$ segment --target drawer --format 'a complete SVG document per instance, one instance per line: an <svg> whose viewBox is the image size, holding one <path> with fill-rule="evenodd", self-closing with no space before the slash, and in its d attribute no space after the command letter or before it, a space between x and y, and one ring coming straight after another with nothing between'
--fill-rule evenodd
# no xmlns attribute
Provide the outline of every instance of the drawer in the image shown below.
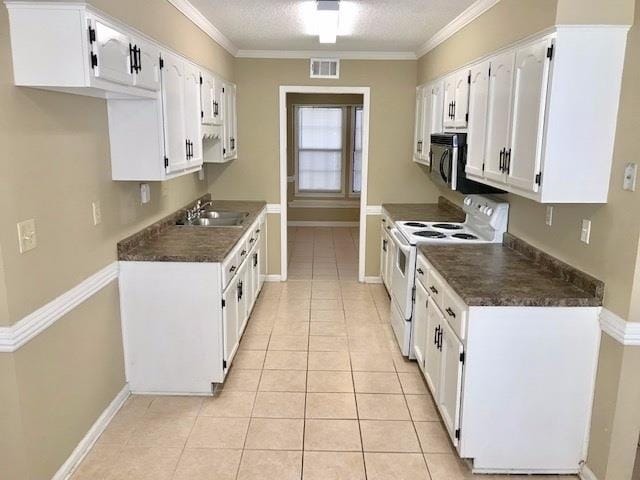
<svg viewBox="0 0 640 480"><path fill-rule="evenodd" d="M381 227L383 231L390 232L393 228L393 223L389 217L384 213L382 215L381 223Z"/></svg>
<svg viewBox="0 0 640 480"><path fill-rule="evenodd" d="M438 306L444 311L443 300L446 284L440 276L432 267L427 264L428 272L427 281L424 285L428 293L433 299Z"/></svg>
<svg viewBox="0 0 640 480"><path fill-rule="evenodd" d="M237 250L238 260L238 265L240 266L248 256L250 248L249 241L251 236L247 236L240 242L240 246Z"/></svg>
<svg viewBox="0 0 640 480"><path fill-rule="evenodd" d="M247 241L248 250L250 251L259 243L260 235L260 230L259 225L255 225L252 229Z"/></svg>
<svg viewBox="0 0 640 480"><path fill-rule="evenodd" d="M421 283L425 290L427 290L430 294L429 286L430 274L431 268L426 260L420 253L417 257L416 266L416 279Z"/></svg>
<svg viewBox="0 0 640 480"><path fill-rule="evenodd" d="M468 310L466 305L451 288L447 286L444 290L441 308L444 316L452 328L460 339L460 340L464 340L466 335L466 327Z"/></svg>
<svg viewBox="0 0 640 480"><path fill-rule="evenodd" d="M234 253L228 256L222 263L222 278L223 288L227 288L226 287L235 275L240 265L239 258L239 251L235 250L234 249Z"/></svg>

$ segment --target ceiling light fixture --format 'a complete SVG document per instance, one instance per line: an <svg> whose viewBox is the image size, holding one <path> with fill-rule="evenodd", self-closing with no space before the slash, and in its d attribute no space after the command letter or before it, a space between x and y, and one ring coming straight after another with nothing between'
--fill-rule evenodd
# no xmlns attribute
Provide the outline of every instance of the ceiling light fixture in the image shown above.
<svg viewBox="0 0 640 480"><path fill-rule="evenodd" d="M339 0L317 0L317 8L316 12L317 28L320 43L336 43L336 38L338 33L339 15Z"/></svg>

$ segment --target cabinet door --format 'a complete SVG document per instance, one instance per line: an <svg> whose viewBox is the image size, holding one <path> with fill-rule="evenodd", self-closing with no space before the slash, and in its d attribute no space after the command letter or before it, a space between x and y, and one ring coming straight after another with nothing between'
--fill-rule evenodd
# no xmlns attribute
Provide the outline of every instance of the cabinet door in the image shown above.
<svg viewBox="0 0 640 480"><path fill-rule="evenodd" d="M237 290L237 278L227 286L223 296L223 308L222 308L224 348L224 359L226 362L227 370L230 366L237 349L239 341L238 330L238 313Z"/></svg>
<svg viewBox="0 0 640 480"><path fill-rule="evenodd" d="M425 139L430 145L430 135L434 133L443 133L443 115L444 89L443 84L441 81L431 85L431 98L429 102L430 112L429 110L430 121L429 121L431 128L429 132L429 138ZM430 148L427 145L427 154Z"/></svg>
<svg viewBox="0 0 640 480"><path fill-rule="evenodd" d="M159 49L143 40L134 39L135 46L139 49L138 54L138 70L134 78L134 86L153 91L159 91L161 87L159 58L160 54Z"/></svg>
<svg viewBox="0 0 640 480"><path fill-rule="evenodd" d="M433 119L432 114L432 103L431 86L429 86L424 89L422 97L422 143L421 147L420 158L424 164L429 165L430 163L430 139L433 127L432 123Z"/></svg>
<svg viewBox="0 0 640 480"><path fill-rule="evenodd" d="M466 172L471 175L482 176L484 172L487 117L487 107L489 88L489 78L490 62L486 61L471 68L471 80L469 94L469 115L467 143L467 157Z"/></svg>
<svg viewBox="0 0 640 480"><path fill-rule="evenodd" d="M428 309L428 294L420 282L416 282L416 292L414 308L414 313L412 339L412 349L420 368L424 373L428 333L428 317L427 313Z"/></svg>
<svg viewBox="0 0 640 480"><path fill-rule="evenodd" d="M445 426L449 433L453 444L457 446L458 442L458 436L461 396L463 365L463 346L459 339L446 321L442 323L443 332L441 343L442 347L441 356L442 358L440 392L437 399Z"/></svg>
<svg viewBox="0 0 640 480"><path fill-rule="evenodd" d="M467 117L469 106L469 70L463 70L456 75L455 81L454 104L454 111L453 126L457 128L463 128L467 127L468 120Z"/></svg>
<svg viewBox="0 0 640 480"><path fill-rule="evenodd" d="M181 59L168 53L163 54L164 66L162 73L162 89L164 130L165 142L166 172L171 173L182 170L188 167L186 155L185 108L184 110L185 79L184 64Z"/></svg>
<svg viewBox="0 0 640 480"><path fill-rule="evenodd" d="M443 129L455 127L455 118L453 112L456 90L456 75L451 75L446 77L443 84Z"/></svg>
<svg viewBox="0 0 640 480"><path fill-rule="evenodd" d="M214 95L215 81L213 76L208 73L204 72L202 74L202 83L200 88L201 92L201 98L202 124L208 124L206 125L214 124L214 113L215 109L214 100Z"/></svg>
<svg viewBox="0 0 640 480"><path fill-rule="evenodd" d="M380 259L381 277L384 285L389 289L388 280L388 248L389 240L383 225L381 229L381 257Z"/></svg>
<svg viewBox="0 0 640 480"><path fill-rule="evenodd" d="M515 75L513 99L513 116L509 149L508 173L507 182L511 185L529 191L537 191L536 175L540 172L549 67L550 62L547 56L547 49L551 44L551 39L546 39L517 50L516 55Z"/></svg>
<svg viewBox="0 0 640 480"><path fill-rule="evenodd" d="M418 160L422 158L422 154L424 147L423 135L424 133L423 127L424 109L424 87L419 87L416 91L415 114L414 151L414 159Z"/></svg>
<svg viewBox="0 0 640 480"><path fill-rule="evenodd" d="M214 104L213 123L220 126L223 122L223 97L222 93L223 87L223 83L218 79L214 79L214 85L213 96Z"/></svg>
<svg viewBox="0 0 640 480"><path fill-rule="evenodd" d="M260 283L260 274L261 276L260 267L260 251L259 246L256 246L252 255L250 258L251 263L250 268L251 273L250 278L251 287L250 304L252 308L259 293Z"/></svg>
<svg viewBox="0 0 640 480"><path fill-rule="evenodd" d="M97 64L93 71L96 78L125 85L133 85L132 48L131 40L128 36L109 26L99 19L93 20L93 27L95 31L95 41L93 44L93 54L96 56Z"/></svg>
<svg viewBox="0 0 640 480"><path fill-rule="evenodd" d="M238 316L238 337L240 338L245 328L248 317L248 268L249 262L245 260L237 275L238 278L237 283L237 287L236 294L237 292Z"/></svg>
<svg viewBox="0 0 640 480"><path fill-rule="evenodd" d="M259 244L260 253L259 257L260 267L260 279L259 283L258 294L260 292L263 286L267 273L267 231L266 220L261 222L259 231L260 235Z"/></svg>
<svg viewBox="0 0 640 480"><path fill-rule="evenodd" d="M511 105L515 55L515 52L506 52L490 59L491 68L489 82L489 91L487 113L487 132L485 162L485 177L492 180L502 182L506 180L503 166L504 154L506 150L509 135L511 112Z"/></svg>
<svg viewBox="0 0 640 480"><path fill-rule="evenodd" d="M444 319L441 315L433 299L429 298L428 300L425 357L424 375L428 385L434 398L437 399L439 394L441 369L441 356L439 348L440 337L439 336L442 329L442 324L445 323Z"/></svg>
<svg viewBox="0 0 640 480"><path fill-rule="evenodd" d="M189 167L197 166L203 164L202 147L201 120L200 80L200 72L197 66L186 62L185 67L185 110L184 114L185 128L185 142L190 142L188 162Z"/></svg>
<svg viewBox="0 0 640 480"><path fill-rule="evenodd" d="M231 150L230 158L237 158L237 108L236 87L233 85L229 85L229 104L228 113L229 117L230 139L230 152Z"/></svg>

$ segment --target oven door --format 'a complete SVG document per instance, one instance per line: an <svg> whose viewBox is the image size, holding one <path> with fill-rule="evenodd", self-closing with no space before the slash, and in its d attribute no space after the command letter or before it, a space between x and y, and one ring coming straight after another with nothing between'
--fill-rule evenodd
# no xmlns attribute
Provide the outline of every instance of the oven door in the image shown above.
<svg viewBox="0 0 640 480"><path fill-rule="evenodd" d="M457 161L458 148L446 144L431 143L431 179L437 184L455 190L456 188L456 180L457 172L455 168Z"/></svg>
<svg viewBox="0 0 640 480"><path fill-rule="evenodd" d="M415 278L416 248L410 245L408 242L397 229L393 229L390 234L393 245L393 250L391 281L391 295L397 303L400 310L405 319L410 320L412 315L412 309L413 305L412 294Z"/></svg>

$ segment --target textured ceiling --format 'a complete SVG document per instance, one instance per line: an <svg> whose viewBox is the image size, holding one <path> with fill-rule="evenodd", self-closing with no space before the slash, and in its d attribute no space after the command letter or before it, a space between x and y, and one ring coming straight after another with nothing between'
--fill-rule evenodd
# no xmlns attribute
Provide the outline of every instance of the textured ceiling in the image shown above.
<svg viewBox="0 0 640 480"><path fill-rule="evenodd" d="M422 44L471 5L475 0L340 0L340 31L346 35L339 36L336 45L319 44L312 19L316 0L189 0L199 11L241 50L319 50L352 51L402 52L414 51Z"/></svg>

